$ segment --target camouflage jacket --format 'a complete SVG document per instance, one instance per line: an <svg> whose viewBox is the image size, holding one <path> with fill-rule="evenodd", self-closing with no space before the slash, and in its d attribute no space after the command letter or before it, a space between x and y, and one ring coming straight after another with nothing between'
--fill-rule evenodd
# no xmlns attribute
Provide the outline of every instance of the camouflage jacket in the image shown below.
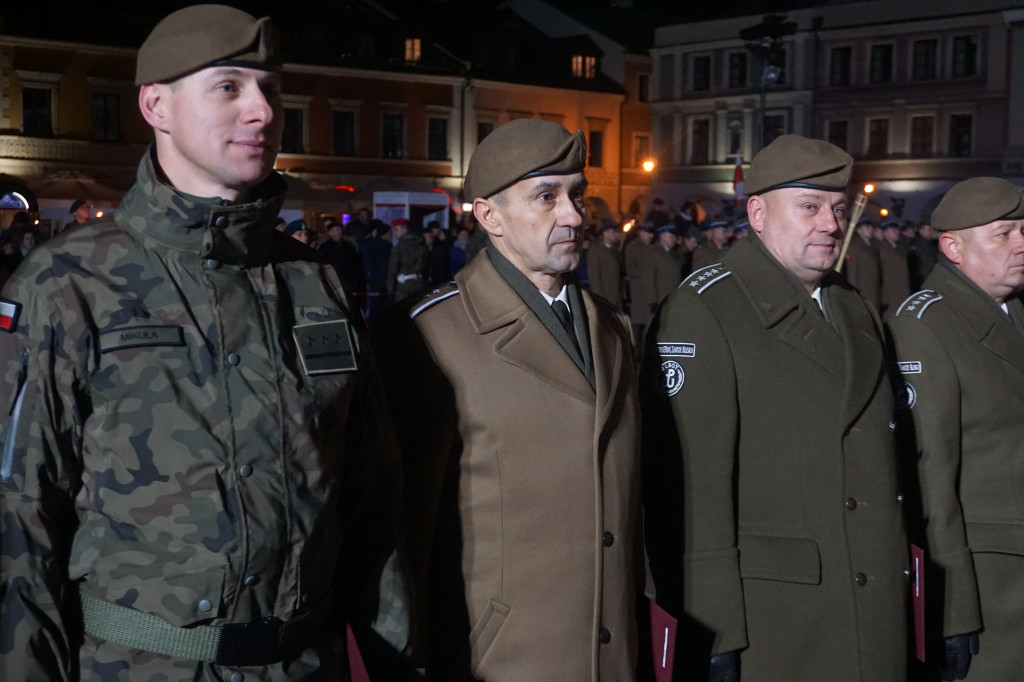
<svg viewBox="0 0 1024 682"><path fill-rule="evenodd" d="M391 548L388 533L371 530L373 522L389 528L398 523L384 489L397 481L388 428L377 422L384 413L358 313L351 311L334 271L309 249L273 230L285 185L275 173L255 190L253 203L235 204L183 195L157 178L152 154L145 155L134 185L113 217L77 228L36 249L4 287L2 310L16 315L0 335L0 380L10 408L0 467L0 560L0 677L7 679L228 679L209 665L127 649L80 633L76 591L157 615L174 625L243 623L274 616L286 621L333 598L347 607L365 586L374 587ZM295 680L316 668L318 656L308 650L294 662L246 670L246 679Z"/></svg>

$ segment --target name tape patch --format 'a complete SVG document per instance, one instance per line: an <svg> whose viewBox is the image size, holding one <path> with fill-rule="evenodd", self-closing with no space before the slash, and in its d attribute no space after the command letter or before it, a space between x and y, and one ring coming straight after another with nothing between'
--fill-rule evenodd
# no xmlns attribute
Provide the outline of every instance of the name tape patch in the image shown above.
<svg viewBox="0 0 1024 682"><path fill-rule="evenodd" d="M358 366L348 319L293 326L293 335L302 365L305 375L315 375L335 373L354 372Z"/></svg>
<svg viewBox="0 0 1024 682"><path fill-rule="evenodd" d="M910 361L906 362L898 362L898 369L903 374L918 374L922 373L922 363L918 361Z"/></svg>
<svg viewBox="0 0 1024 682"><path fill-rule="evenodd" d="M663 357L695 357L695 344L689 343L684 343L666 342L666 343L657 343L659 355Z"/></svg>
<svg viewBox="0 0 1024 682"><path fill-rule="evenodd" d="M185 346L183 329L179 326L165 325L150 326L145 325L121 328L101 333L99 337L99 348L101 353L106 353L117 350L141 347L168 346Z"/></svg>

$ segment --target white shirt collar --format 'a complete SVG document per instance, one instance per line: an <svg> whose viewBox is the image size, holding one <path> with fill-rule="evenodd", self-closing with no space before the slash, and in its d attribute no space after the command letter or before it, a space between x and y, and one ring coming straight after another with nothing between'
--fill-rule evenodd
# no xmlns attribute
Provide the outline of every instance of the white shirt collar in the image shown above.
<svg viewBox="0 0 1024 682"><path fill-rule="evenodd" d="M820 286L817 286L811 294L811 296L817 303L822 311L823 313L822 291Z"/></svg>
<svg viewBox="0 0 1024 682"><path fill-rule="evenodd" d="M563 285L562 289L556 297L552 297L545 292L538 290L550 306L555 300L559 300L565 303L567 307L571 310L568 299L567 292L567 285Z"/></svg>

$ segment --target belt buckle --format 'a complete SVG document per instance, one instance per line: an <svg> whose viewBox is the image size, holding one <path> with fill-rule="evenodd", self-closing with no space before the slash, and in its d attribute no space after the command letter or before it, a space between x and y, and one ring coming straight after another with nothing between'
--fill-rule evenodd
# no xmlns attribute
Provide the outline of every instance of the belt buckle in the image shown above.
<svg viewBox="0 0 1024 682"><path fill-rule="evenodd" d="M243 666L266 665L278 662L282 659L280 648L280 639L284 623L278 617L268 617L261 620L240 624L230 624L222 627L222 632L217 652L216 664L228 666Z"/></svg>

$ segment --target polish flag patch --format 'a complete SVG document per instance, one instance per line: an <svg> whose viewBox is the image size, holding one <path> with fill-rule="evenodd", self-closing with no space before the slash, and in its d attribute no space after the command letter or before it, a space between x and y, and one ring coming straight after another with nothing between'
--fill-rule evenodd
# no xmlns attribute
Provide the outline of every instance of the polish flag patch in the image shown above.
<svg viewBox="0 0 1024 682"><path fill-rule="evenodd" d="M0 330L11 333L16 330L18 318L20 314L22 307L20 303L7 299L0 298Z"/></svg>

